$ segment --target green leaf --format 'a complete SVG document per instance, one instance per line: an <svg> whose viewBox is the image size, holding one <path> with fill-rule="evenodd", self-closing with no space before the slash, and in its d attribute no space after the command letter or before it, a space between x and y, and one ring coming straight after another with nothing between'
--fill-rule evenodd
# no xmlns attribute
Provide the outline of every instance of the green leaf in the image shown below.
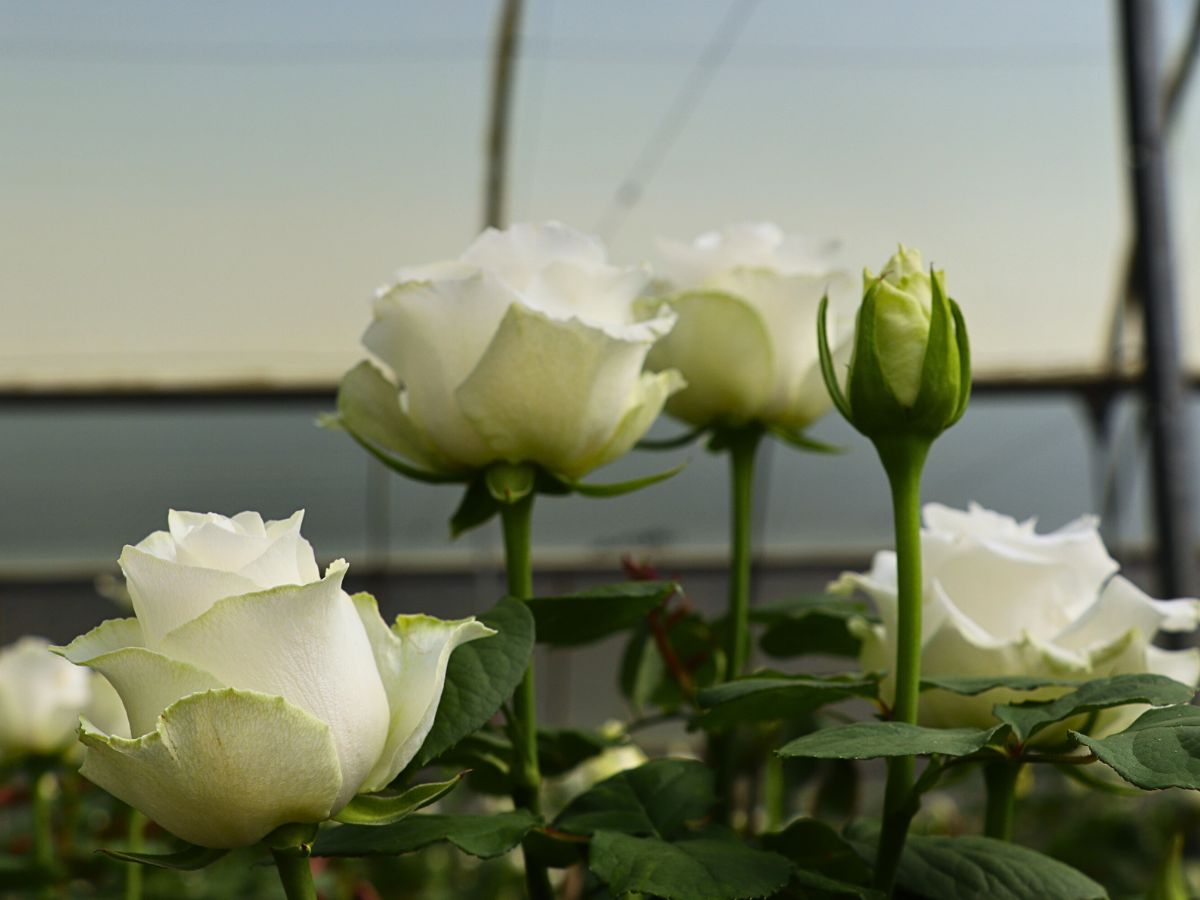
<svg viewBox="0 0 1200 900"><path fill-rule="evenodd" d="M674 449L685 446L693 442L705 433L708 429L709 425L702 425L671 438L663 439L648 439L644 438L636 443L637 449L656 450L665 450Z"/></svg>
<svg viewBox="0 0 1200 900"><path fill-rule="evenodd" d="M896 880L901 888L930 900L1032 900L1106 900L1107 894L1103 887L1076 870L1054 859L1012 843L983 837L911 836L907 840Z"/></svg>
<svg viewBox="0 0 1200 900"><path fill-rule="evenodd" d="M479 621L499 632L487 640L471 642L458 647L450 658L442 695L433 725L425 741L407 771L415 771L484 725L508 699L522 678L533 649L534 637L533 617L521 601L506 597L491 610L479 616Z"/></svg>
<svg viewBox="0 0 1200 900"><path fill-rule="evenodd" d="M438 842L449 842L467 854L486 859L501 855L516 847L530 830L538 824L537 818L527 810L520 809L489 815L413 815L391 825L375 826L346 825L322 831L313 846L312 856L394 856L414 852Z"/></svg>
<svg viewBox="0 0 1200 900"><path fill-rule="evenodd" d="M666 480L675 476L687 466L689 461L686 460L678 465L665 471L635 479L621 482L601 484L588 483L572 480L559 476L560 480L576 493L589 497L610 497L623 495Z"/></svg>
<svg viewBox="0 0 1200 900"><path fill-rule="evenodd" d="M996 705L994 712L998 719L1011 725L1018 738L1023 742L1049 725L1078 715L1112 707L1133 704L1149 704L1155 706L1165 706L1189 702L1195 694L1195 689L1164 676L1145 673L1133 673L1098 679L1082 683L1073 691L1053 700Z"/></svg>
<svg viewBox="0 0 1200 900"><path fill-rule="evenodd" d="M1003 739L1010 727L1002 724L987 730L969 728L947 729L930 728L901 722L877 721L858 723L820 730L793 740L777 751L780 756L837 759L862 759L935 754L956 757L967 756Z"/></svg>
<svg viewBox="0 0 1200 900"><path fill-rule="evenodd" d="M510 764L513 756L512 745L506 737L492 731L481 730L463 739L453 748L440 756L438 762L444 765L460 765L472 768L467 782L472 790L491 795L509 795L513 787L510 777ZM538 729L538 748L541 774L548 777L563 775L582 763L623 742L623 736L608 736L597 732L577 729L544 729Z"/></svg>
<svg viewBox="0 0 1200 900"><path fill-rule="evenodd" d="M767 626L760 639L760 645L764 652L776 658L789 658L813 654L857 657L862 641L849 628L850 621L856 618L872 619L867 605L822 595L793 598L751 610L751 620Z"/></svg>
<svg viewBox="0 0 1200 900"><path fill-rule="evenodd" d="M224 857L229 851L208 848L190 844L175 852L163 854L154 854L119 850L101 849L101 853L109 857L120 861L179 871L192 871L204 868Z"/></svg>
<svg viewBox="0 0 1200 900"><path fill-rule="evenodd" d="M555 829L576 834L589 834L601 829L632 834L644 834L670 837L682 829L685 823L703 818L715 802L713 775L710 769L698 761L682 759L655 759L636 768L621 772L597 784L570 802L554 821Z"/></svg>
<svg viewBox="0 0 1200 900"><path fill-rule="evenodd" d="M655 837L637 837L618 832L598 831L593 838L589 856L589 868L617 897L633 891L668 900L736 900L769 896L783 887L791 877L792 865L780 855L751 848L723 831L711 829L699 835L671 843Z"/></svg>
<svg viewBox="0 0 1200 900"><path fill-rule="evenodd" d="M450 519L451 538L456 538L468 531L485 523L498 514L500 507L482 478L477 478L468 484L459 505Z"/></svg>
<svg viewBox="0 0 1200 900"><path fill-rule="evenodd" d="M779 425L768 425L767 429L769 433L783 442L803 451L827 454L841 454L846 452L845 448L840 446L821 441L810 437L801 432Z"/></svg>
<svg viewBox="0 0 1200 900"><path fill-rule="evenodd" d="M856 697L878 697L878 683L875 679L852 676L835 676L825 677L783 674L768 672L734 680L699 692L698 704L706 709L695 721L703 728L719 728L740 723L794 719L825 705Z"/></svg>
<svg viewBox="0 0 1200 900"><path fill-rule="evenodd" d="M568 773L582 763L599 755L605 751L624 743L624 736L608 736L598 732L579 729L559 729L543 728L538 730L539 765L543 775L553 777Z"/></svg>
<svg viewBox="0 0 1200 900"><path fill-rule="evenodd" d="M826 294L821 300L818 311L818 347L821 372L827 389L837 409L846 420L853 423L853 419L850 405L842 391L833 362L832 353L828 343L827 330L827 318L828 298Z"/></svg>
<svg viewBox="0 0 1200 900"><path fill-rule="evenodd" d="M1145 790L1176 788L1200 790L1200 707L1181 705L1147 710L1123 732L1101 738L1094 738L1072 730L1071 737L1091 750L1098 758L1130 783Z"/></svg>
<svg viewBox="0 0 1200 900"><path fill-rule="evenodd" d="M784 896L791 900L832 900L844 898L856 898L856 900L886 900L885 894L868 886L855 884L834 879L816 872L801 870L795 870L792 875L792 883Z"/></svg>
<svg viewBox="0 0 1200 900"><path fill-rule="evenodd" d="M972 379L971 368L971 355L969 337L964 317L957 303L953 298L948 298L955 325L955 332L960 364L960 395L958 405L946 427L953 425L962 417L966 410L970 400Z"/></svg>
<svg viewBox="0 0 1200 900"><path fill-rule="evenodd" d="M422 784L400 791L387 791L356 796L334 817L335 821L345 824L377 826L392 824L441 798L457 787L467 773L463 772L446 781Z"/></svg>
<svg viewBox="0 0 1200 900"><path fill-rule="evenodd" d="M469 474L437 472L420 468L399 454L395 447L403 443L396 435L405 435L410 426L404 419L397 401L397 388L382 375L371 363L363 361L345 374L339 386L337 400L337 417L327 416L320 419L322 426L329 427L335 423L346 431L361 446L388 467L409 478L428 483L449 483L464 482L471 478Z"/></svg>
<svg viewBox="0 0 1200 900"><path fill-rule="evenodd" d="M782 831L762 836L762 844L765 849L781 854L793 862L799 869L863 888L870 885L872 877L871 868L850 843L826 824L816 819L806 818L794 821Z"/></svg>
<svg viewBox="0 0 1200 900"><path fill-rule="evenodd" d="M674 582L652 581L638 581L593 588L570 595L532 598L526 603L535 617L537 642L557 646L577 646L593 642L638 624L653 610L680 589Z"/></svg>
<svg viewBox="0 0 1200 900"><path fill-rule="evenodd" d="M962 695L974 696L990 690L1001 688L1021 692L1031 691L1046 687L1071 686L1079 686L1080 681L1037 676L972 676L930 675L921 677L920 685L922 690L939 689Z"/></svg>

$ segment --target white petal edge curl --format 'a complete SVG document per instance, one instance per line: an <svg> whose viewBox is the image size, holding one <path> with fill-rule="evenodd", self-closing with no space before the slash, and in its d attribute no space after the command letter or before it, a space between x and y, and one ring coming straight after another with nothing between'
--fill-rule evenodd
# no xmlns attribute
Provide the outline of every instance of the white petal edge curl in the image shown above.
<svg viewBox="0 0 1200 900"><path fill-rule="evenodd" d="M757 418L771 394L774 366L774 349L767 323L754 306L742 298L720 291L692 291L667 298L666 303L677 316L674 328L654 345L647 355L646 366L652 370L678 369L689 386L671 398L666 409L672 415L695 426L710 425L724 419L751 421ZM659 301L643 301L638 307L648 311Z"/></svg>
<svg viewBox="0 0 1200 900"><path fill-rule="evenodd" d="M226 849L252 845L282 824L323 821L340 809L335 805L341 791L341 772L329 726L279 697L228 689L189 695L164 710L154 732L133 740L104 734L85 721L79 737L87 749L80 774L137 809L180 838L205 847Z"/></svg>
<svg viewBox="0 0 1200 900"><path fill-rule="evenodd" d="M230 687L280 696L329 725L342 767L342 791L338 806L348 802L377 763L385 743L389 725L389 702L372 654L370 643L351 599L340 587L347 565L338 560L321 581L302 586L289 586L221 600L207 613L163 637L162 653L202 669Z"/></svg>
<svg viewBox="0 0 1200 900"><path fill-rule="evenodd" d="M581 460L575 470L562 473L572 477L576 477L613 461L627 453L646 433L660 414L669 397L687 386L685 380L677 370L671 369L657 373L643 372L637 384L628 408L609 441L594 454Z"/></svg>
<svg viewBox="0 0 1200 900"><path fill-rule="evenodd" d="M399 616L391 629L379 615L377 603L370 594L360 593L352 598L370 642L375 661L387 693L390 711L390 722L386 744L377 764L360 788L361 793L382 790L402 771L417 753L432 727L444 687L447 668L451 654L459 645L496 634L494 630L472 618L446 621L423 615Z"/></svg>
<svg viewBox="0 0 1200 900"><path fill-rule="evenodd" d="M517 304L507 311L494 340L455 397L464 414L496 457L511 462L532 462L573 477L584 474L583 461L593 458L607 445L627 411L639 383L649 343L618 340L575 319L561 321Z"/></svg>
<svg viewBox="0 0 1200 900"><path fill-rule="evenodd" d="M1073 649L1085 649L1098 644L1108 643L1135 626L1147 641L1159 631L1190 631L1196 627L1200 604L1194 600L1155 600L1122 575L1114 575L1088 610L1055 638L1055 642Z"/></svg>
<svg viewBox="0 0 1200 900"><path fill-rule="evenodd" d="M235 573L187 565L157 557L136 547L126 545L118 562L125 575L136 615L142 629L146 645L154 649L167 633L205 613L217 600L260 590L260 586L251 579Z"/></svg>
<svg viewBox="0 0 1200 900"><path fill-rule="evenodd" d="M226 687L222 682L204 670L137 645L112 648L95 655L80 652L80 647L74 642L65 648L56 648L65 658L78 665L83 665L101 674L117 692L124 707L131 735L137 737L148 734L155 729L157 720L164 710L180 699L190 694Z"/></svg>
<svg viewBox="0 0 1200 900"><path fill-rule="evenodd" d="M340 424L356 438L377 449L408 460L419 468L437 472L452 472L457 468L437 452L408 414L406 392L391 381L371 362L363 361L345 374L339 386L337 404Z"/></svg>
<svg viewBox="0 0 1200 900"><path fill-rule="evenodd" d="M566 261L588 265L601 265L606 263L607 253L603 243L596 237L553 220L542 223L516 223L503 230L486 228L463 253L461 260L492 272L515 290L524 291L540 271L555 262Z"/></svg>
<svg viewBox="0 0 1200 900"><path fill-rule="evenodd" d="M520 302L518 295L489 272L477 270L464 277L448 280L400 283L374 301L374 320L363 336L363 344L393 370L406 399L408 417L422 437L454 467L473 469L494 461L486 446L459 409L453 394L475 368L493 341L507 309Z"/></svg>

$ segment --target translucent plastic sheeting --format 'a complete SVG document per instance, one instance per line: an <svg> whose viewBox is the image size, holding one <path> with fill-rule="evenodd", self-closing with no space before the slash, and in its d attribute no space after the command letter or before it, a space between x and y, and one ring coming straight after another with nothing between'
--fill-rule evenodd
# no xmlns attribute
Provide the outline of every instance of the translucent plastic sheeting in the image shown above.
<svg viewBox="0 0 1200 900"><path fill-rule="evenodd" d="M286 12L267 0L202 8L188 2L92 4L77 0L52 6L4 2L0 28L0 105L5 115L3 202L0 206L0 389L328 386L356 360L373 290L398 266L456 255L472 237L480 214L489 39L497 5L484 0L456 5L453 17L430 3L292 4ZM726 17L726 4L656 3L557 4L528 0L514 109L510 213L520 219L559 218L586 229L604 223L617 260L651 259L656 235L685 237L732 220L773 219L790 229L843 237L846 270L881 264L898 240L915 245L942 266L971 323L979 375L1096 373L1105 366L1108 326L1128 236L1121 108L1111 8L1085 0L804 4L763 0L652 171L627 184L664 114L695 75L694 62ZM1191 299L1199 276L1200 140L1191 103L1171 144L1186 357L1200 362L1200 322ZM1178 42L1188 6L1166 4L1165 34Z"/></svg>

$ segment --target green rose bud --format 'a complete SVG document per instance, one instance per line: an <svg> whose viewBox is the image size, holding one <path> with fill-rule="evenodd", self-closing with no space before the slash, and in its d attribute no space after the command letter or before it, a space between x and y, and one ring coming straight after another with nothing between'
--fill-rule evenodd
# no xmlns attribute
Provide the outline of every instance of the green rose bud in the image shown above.
<svg viewBox="0 0 1200 900"><path fill-rule="evenodd" d="M946 295L943 272L925 269L919 252L900 246L877 277L868 270L864 273L864 296L856 320L856 333L845 393L840 388L825 335L825 303L819 311L819 344L824 378L840 412L862 433L874 441L913 438L928 443L963 416L970 394L969 346L965 324L957 304Z"/></svg>

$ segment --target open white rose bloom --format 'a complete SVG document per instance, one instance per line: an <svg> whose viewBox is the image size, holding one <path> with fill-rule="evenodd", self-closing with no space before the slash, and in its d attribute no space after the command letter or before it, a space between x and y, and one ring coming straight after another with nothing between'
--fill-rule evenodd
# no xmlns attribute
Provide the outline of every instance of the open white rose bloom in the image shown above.
<svg viewBox="0 0 1200 900"><path fill-rule="evenodd" d="M609 266L604 246L595 238L554 222L542 225L519 224L502 231L488 229L456 260L401 270L397 282L379 293L363 344L390 368L398 382L382 392L379 372L366 362L347 374L339 401L340 422L359 438L435 473L470 473L497 461L538 464L551 472L574 479L624 454L649 429L669 395L683 384L677 372L642 373L649 347L672 327L675 318L669 312L636 322L633 303L650 278L646 269Z"/></svg>
<svg viewBox="0 0 1200 900"><path fill-rule="evenodd" d="M647 363L651 369L678 368L688 386L668 401L667 412L691 424L702 427L723 422L758 422L801 430L829 410L831 403L820 372L816 336L817 310L824 293L843 277L831 270L830 259L836 245L785 234L774 224L749 222L702 234L691 243L660 240L661 271L673 292L666 301L678 318L675 328L652 349ZM649 312L661 301L652 300Z"/></svg>
<svg viewBox="0 0 1200 900"><path fill-rule="evenodd" d="M417 752L434 721L451 652L460 644L495 633L476 620L443 621L422 615L400 616L389 629L369 594L351 597L341 588L347 565L339 559L321 577L310 544L300 536L301 512L286 520L264 522L257 513L244 512L232 517L171 511L168 529L124 549L121 559L137 618L109 620L60 651L67 659L100 672L110 680L124 703L133 738L106 733L85 719L80 734L86 749L82 774L185 840L214 849L251 845L282 824L320 822L338 813L357 793L383 789Z"/></svg>
<svg viewBox="0 0 1200 900"><path fill-rule="evenodd" d="M922 536L923 572L922 675L1041 676L1058 679L1083 680L1127 673L1154 672L1192 686L1200 679L1200 657L1196 649L1165 651L1149 643L1159 631L1190 631L1197 626L1200 603L1193 599L1155 600L1117 572L1118 566L1105 549L1093 517L1083 517L1051 533L1037 534L1033 520L1021 522L973 504L966 512L931 503L925 506ZM863 643L861 661L864 671L892 671L897 611L896 558L893 551L878 552L868 574L845 573L829 590L846 595L859 588L873 598L883 624L858 623ZM921 693L920 724L936 727L989 727L997 722L990 709L997 703L1054 696L1067 688L1048 688L1018 695L1000 688L970 698L935 689ZM1101 713L1091 733L1111 732L1128 723L1139 711L1126 707ZM893 692L890 676L883 684L884 699ZM1046 731L1043 740L1062 732Z"/></svg>
<svg viewBox="0 0 1200 900"><path fill-rule="evenodd" d="M84 715L118 734L128 735L128 726L120 703L103 677L74 666L53 653L47 640L36 637L25 637L0 650L0 760L5 762L31 756L56 756L76 747L79 719Z"/></svg>

